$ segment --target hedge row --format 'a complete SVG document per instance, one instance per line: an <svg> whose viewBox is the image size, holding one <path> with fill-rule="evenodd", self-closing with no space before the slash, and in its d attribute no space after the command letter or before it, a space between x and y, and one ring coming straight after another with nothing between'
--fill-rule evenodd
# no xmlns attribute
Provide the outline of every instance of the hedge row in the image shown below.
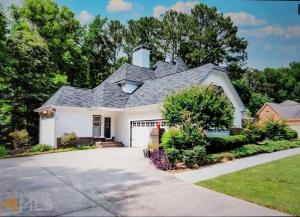
<svg viewBox="0 0 300 217"><path fill-rule="evenodd" d="M248 144L228 152L219 153L215 154L208 154L207 157L207 164L212 164L220 162L225 159L230 160L236 158L240 158L258 154L261 153L269 153L283 150L287 149L300 147L300 140L294 140L290 141L286 140L278 141L273 141L270 140L266 141L262 144L258 145L254 144Z"/></svg>
<svg viewBox="0 0 300 217"><path fill-rule="evenodd" d="M206 147L207 154L208 153L217 153L235 149L236 148L240 147L248 143L248 140L246 136L244 135L235 135L233 136L215 137L211 137L207 138L208 142L208 144Z"/></svg>

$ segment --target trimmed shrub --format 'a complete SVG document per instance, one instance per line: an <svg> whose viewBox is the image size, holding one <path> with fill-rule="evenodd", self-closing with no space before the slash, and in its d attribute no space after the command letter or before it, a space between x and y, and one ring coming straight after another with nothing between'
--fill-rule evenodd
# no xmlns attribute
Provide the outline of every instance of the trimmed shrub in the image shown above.
<svg viewBox="0 0 300 217"><path fill-rule="evenodd" d="M298 134L297 131L296 131L293 129L289 127L286 127L285 130L285 139L287 140L291 140L296 139L298 138Z"/></svg>
<svg viewBox="0 0 300 217"><path fill-rule="evenodd" d="M213 164L218 163L222 161L224 157L224 153L220 153L216 154L208 154L206 158L206 163L209 164Z"/></svg>
<svg viewBox="0 0 300 217"><path fill-rule="evenodd" d="M234 136L215 137L211 137L207 138L208 142L208 144L206 147L206 151L209 153L216 153L231 150L242 146L248 143L247 137L244 135L236 135Z"/></svg>
<svg viewBox="0 0 300 217"><path fill-rule="evenodd" d="M181 130L178 128L172 127L167 131L163 133L161 141L161 145L164 149L178 147L183 140L183 136Z"/></svg>
<svg viewBox="0 0 300 217"><path fill-rule="evenodd" d="M79 137L78 139L77 135L73 132L69 133L65 133L61 138L61 142L62 146L66 147L69 146L74 146L78 144L79 142Z"/></svg>
<svg viewBox="0 0 300 217"><path fill-rule="evenodd" d="M248 143L256 143L264 140L265 138L265 133L266 135L265 128L263 127L261 127L254 123L250 122L249 122L246 127L242 130L242 135L246 136Z"/></svg>
<svg viewBox="0 0 300 217"><path fill-rule="evenodd" d="M8 154L8 152L4 146L0 146L0 157L3 157Z"/></svg>
<svg viewBox="0 0 300 217"><path fill-rule="evenodd" d="M224 152L216 154L208 154L206 158L206 164L213 164L221 162L224 158L230 160L236 158L240 158L258 154L261 153L269 153L292 148L300 147L300 140L295 140L289 141L285 140L277 141L267 140L263 142L263 143L259 145L255 144L251 144L245 145L229 152Z"/></svg>
<svg viewBox="0 0 300 217"><path fill-rule="evenodd" d="M174 169L174 167L168 160L165 154L163 149L153 149L151 152L150 158L152 162L155 166L157 168L163 170L167 170Z"/></svg>
<svg viewBox="0 0 300 217"><path fill-rule="evenodd" d="M262 143L263 144L257 145L253 144L245 145L232 151L231 153L233 154L235 158L239 158L253 155L261 153L269 153L292 148L300 147L300 140L294 140L290 141L286 140L276 141L267 140Z"/></svg>
<svg viewBox="0 0 300 217"><path fill-rule="evenodd" d="M286 124L280 121L277 121L271 120L267 122L266 121L264 128L265 126L266 134L266 139L277 140L281 140L285 139L285 133L287 126Z"/></svg>
<svg viewBox="0 0 300 217"><path fill-rule="evenodd" d="M172 128L168 131L163 134L162 139L162 143L161 145L164 149L169 148L174 148L180 150L184 150L191 149L196 146L199 145L203 145L207 144L204 138L204 132L202 128L194 127L185 127L184 129L178 128Z"/></svg>
<svg viewBox="0 0 300 217"><path fill-rule="evenodd" d="M21 129L23 130L16 130L10 133L9 136L13 139L12 142L15 150L23 146L24 146L28 145L30 138L28 133L26 129Z"/></svg>
<svg viewBox="0 0 300 217"><path fill-rule="evenodd" d="M259 153L263 152L262 149L263 148L259 145L252 144L248 144L238 148L233 151L232 152L232 153L236 159L237 158L244 157L253 155Z"/></svg>
<svg viewBox="0 0 300 217"><path fill-rule="evenodd" d="M194 150L184 150L182 154L182 160L185 165L190 168L192 168L196 163L197 165L197 158L196 154Z"/></svg>
<svg viewBox="0 0 300 217"><path fill-rule="evenodd" d="M45 152L53 149L52 148L52 147L46 144L39 144L34 146L31 148L32 153L33 152Z"/></svg>
<svg viewBox="0 0 300 217"><path fill-rule="evenodd" d="M200 165L204 164L204 163L206 159L206 150L204 146L197 146L193 148L194 153L195 153L197 164Z"/></svg>
<svg viewBox="0 0 300 217"><path fill-rule="evenodd" d="M165 154L169 162L172 166L175 166L176 162L180 159L180 151L174 148L169 148L165 149Z"/></svg>
<svg viewBox="0 0 300 217"><path fill-rule="evenodd" d="M194 126L190 124L185 124L183 127L182 133L183 135L183 144L179 147L176 148L183 150L191 149L198 145L202 145L202 146L206 145L205 135L204 130L200 127Z"/></svg>

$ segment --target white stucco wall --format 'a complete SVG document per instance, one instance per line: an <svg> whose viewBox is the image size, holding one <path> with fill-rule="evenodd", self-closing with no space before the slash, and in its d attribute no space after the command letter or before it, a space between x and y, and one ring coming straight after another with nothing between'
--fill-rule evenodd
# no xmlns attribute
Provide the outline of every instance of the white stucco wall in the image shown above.
<svg viewBox="0 0 300 217"><path fill-rule="evenodd" d="M214 85L222 87L222 88L234 107L235 110L234 115L234 120L233 127L240 128L242 127L242 112L244 109L244 107L242 103L239 99L239 97L230 80L226 74L225 73L225 72L214 71L214 72L209 74L204 80L204 84L214 84Z"/></svg>
<svg viewBox="0 0 300 217"><path fill-rule="evenodd" d="M49 119L44 119L40 118L40 128L39 143L44 144L48 144L53 147L57 147L57 138L61 137L65 133L75 132L78 137L93 137L93 115L101 115L101 136L104 136L104 117L111 117L111 137L115 136L115 130L116 120L115 116L116 116L114 111L102 111L98 109L91 110L79 108L65 108L55 107L56 111L54 117Z"/></svg>
<svg viewBox="0 0 300 217"><path fill-rule="evenodd" d="M41 144L45 144L49 145L53 147L56 147L55 136L55 117L49 118L41 118L40 116L40 126L39 143Z"/></svg>
<svg viewBox="0 0 300 217"><path fill-rule="evenodd" d="M130 144L130 122L132 121L143 120L147 120L162 119L160 109L158 106L146 106L146 107L129 110L127 110L123 112L118 112L116 116L116 123L117 121L116 128L116 132L115 136L117 141L122 141L125 146L129 146Z"/></svg>
<svg viewBox="0 0 300 217"><path fill-rule="evenodd" d="M103 111L99 110L77 109L72 109L60 108L56 110L56 138L61 137L64 133L75 132L78 137L93 137L93 115L101 115L101 136L104 136L104 117L111 117L111 136L115 136L115 112Z"/></svg>

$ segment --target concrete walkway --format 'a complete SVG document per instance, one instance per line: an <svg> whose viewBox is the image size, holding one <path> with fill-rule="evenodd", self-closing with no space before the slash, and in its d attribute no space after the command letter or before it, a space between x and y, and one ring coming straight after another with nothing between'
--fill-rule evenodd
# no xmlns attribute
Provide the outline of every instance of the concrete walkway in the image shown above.
<svg viewBox="0 0 300 217"><path fill-rule="evenodd" d="M209 166L205 167L195 170L183 172L175 174L176 177L184 181L189 183L193 183L213 178L244 169L251 167L269 162L283 158L295 155L300 154L300 148L291 149L272 153L262 154L245 158L235 160Z"/></svg>

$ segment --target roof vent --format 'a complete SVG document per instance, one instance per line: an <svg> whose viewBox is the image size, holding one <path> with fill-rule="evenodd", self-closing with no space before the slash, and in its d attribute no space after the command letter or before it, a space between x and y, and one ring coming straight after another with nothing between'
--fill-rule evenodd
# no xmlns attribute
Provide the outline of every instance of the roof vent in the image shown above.
<svg viewBox="0 0 300 217"><path fill-rule="evenodd" d="M134 49L133 50L132 64L138 66L148 68L150 67L150 48L148 46L144 45L140 45Z"/></svg>

